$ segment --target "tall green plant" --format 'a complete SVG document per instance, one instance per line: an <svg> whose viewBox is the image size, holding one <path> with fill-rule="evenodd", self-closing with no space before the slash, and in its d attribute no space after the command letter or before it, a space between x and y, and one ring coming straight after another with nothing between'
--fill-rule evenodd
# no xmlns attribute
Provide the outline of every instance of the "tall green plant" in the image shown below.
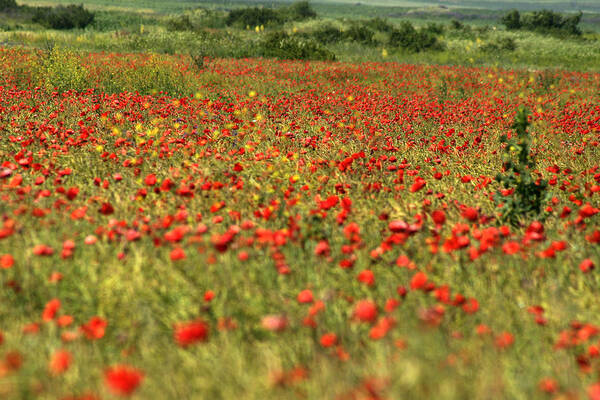
<svg viewBox="0 0 600 400"><path fill-rule="evenodd" d="M525 220L530 218L543 219L542 206L549 196L547 181L534 177L531 172L536 167L535 159L530 150L530 135L527 129L529 125L527 108L520 108L517 114L512 128L516 131L516 136L501 135L500 141L505 144L503 156L503 173L497 175L496 180L503 185L504 189L496 192L494 198L496 204L500 206L500 221L509 223L514 226L518 226Z"/></svg>

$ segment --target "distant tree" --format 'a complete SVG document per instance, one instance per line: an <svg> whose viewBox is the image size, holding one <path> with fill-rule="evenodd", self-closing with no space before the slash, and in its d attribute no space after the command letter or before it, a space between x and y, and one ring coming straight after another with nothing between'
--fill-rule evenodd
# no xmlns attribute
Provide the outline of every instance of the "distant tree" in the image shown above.
<svg viewBox="0 0 600 400"><path fill-rule="evenodd" d="M18 7L15 0L0 0L0 10L5 10L14 9Z"/></svg>
<svg viewBox="0 0 600 400"><path fill-rule="evenodd" d="M582 33L579 27L578 26L581 21L582 15L582 14L581 10L578 14L570 17L565 18L563 23L563 27L562 29L566 32L573 35L581 35Z"/></svg>
<svg viewBox="0 0 600 400"><path fill-rule="evenodd" d="M400 24L399 28L392 31L389 38L389 43L391 46L414 50L417 45L418 39L418 33L414 27L409 21L404 21Z"/></svg>
<svg viewBox="0 0 600 400"><path fill-rule="evenodd" d="M83 5L67 5L69 6L46 7L36 7L32 20L45 26L52 29L63 29L84 28L94 21L94 14L83 7Z"/></svg>
<svg viewBox="0 0 600 400"><path fill-rule="evenodd" d="M389 36L389 46L396 47L412 52L419 52L428 49L438 49L442 46L437 40L436 36L426 29L417 30L409 21L403 21L398 28L392 31Z"/></svg>
<svg viewBox="0 0 600 400"><path fill-rule="evenodd" d="M456 19L452 19L450 22L451 28L455 30L461 30L465 28L464 24L458 20Z"/></svg>
<svg viewBox="0 0 600 400"><path fill-rule="evenodd" d="M317 13L311 7L308 1L300 1L294 3L289 7L288 11L289 15L289 19L294 21L303 20L316 17Z"/></svg>
<svg viewBox="0 0 600 400"><path fill-rule="evenodd" d="M564 35L581 35L581 31L578 26L581 21L582 16L581 12L573 16L567 17L549 10L544 10L531 12L520 15L517 10L513 10L503 16L501 22L510 30L523 29L537 32Z"/></svg>
<svg viewBox="0 0 600 400"><path fill-rule="evenodd" d="M227 26L236 25L243 27L248 26L252 27L262 25L276 25L283 22L280 14L271 8L257 7L248 8L232 10L227 17L225 22Z"/></svg>
<svg viewBox="0 0 600 400"><path fill-rule="evenodd" d="M511 30L515 30L520 29L522 25L519 11L515 9L513 9L503 16L501 20L501 23L506 26L506 29Z"/></svg>

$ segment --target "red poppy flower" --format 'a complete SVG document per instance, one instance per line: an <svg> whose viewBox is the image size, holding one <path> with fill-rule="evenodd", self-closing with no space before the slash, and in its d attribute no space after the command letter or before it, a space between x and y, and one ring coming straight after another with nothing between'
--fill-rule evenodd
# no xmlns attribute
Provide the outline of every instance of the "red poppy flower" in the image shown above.
<svg viewBox="0 0 600 400"><path fill-rule="evenodd" d="M423 289L426 285L428 280L428 278L426 274L422 272L417 272L413 277L411 280L410 284L410 288L413 290Z"/></svg>
<svg viewBox="0 0 600 400"><path fill-rule="evenodd" d="M80 329L85 335L88 339L93 340L99 339L103 338L105 334L105 330L108 324L106 320L98 316L94 316L85 324L80 326Z"/></svg>
<svg viewBox="0 0 600 400"><path fill-rule="evenodd" d="M326 333L321 336L320 341L321 346L326 347L330 347L336 345L338 341L338 336L334 333Z"/></svg>
<svg viewBox="0 0 600 400"><path fill-rule="evenodd" d="M298 302L304 304L313 302L313 295L311 290L307 289L305 289L298 294L297 299Z"/></svg>
<svg viewBox="0 0 600 400"><path fill-rule="evenodd" d="M595 266L592 260L588 258L581 261L581 262L579 266L580 270L585 273L589 272L595 268Z"/></svg>
<svg viewBox="0 0 600 400"><path fill-rule="evenodd" d="M372 286L375 284L375 280L374 273L370 270L364 270L359 273L359 274L357 278L358 281L363 283L367 285L368 286Z"/></svg>
<svg viewBox="0 0 600 400"><path fill-rule="evenodd" d="M46 322L53 320L56 314L60 308L61 307L61 303L59 299L51 299L46 305L42 314L42 320Z"/></svg>
<svg viewBox="0 0 600 400"><path fill-rule="evenodd" d="M7 269L11 268L14 264L14 259L12 255L8 254L3 254L5 255L0 256L0 268L3 269Z"/></svg>
<svg viewBox="0 0 600 400"><path fill-rule="evenodd" d="M58 375L66 372L69 368L72 362L72 356L70 352L66 350L57 350L52 356L49 363L49 369L52 374Z"/></svg>
<svg viewBox="0 0 600 400"><path fill-rule="evenodd" d="M174 330L174 336L175 340L179 346L184 347L200 342L205 342L208 338L209 332L209 328L205 321L197 320L193 321L176 324Z"/></svg>
<svg viewBox="0 0 600 400"><path fill-rule="evenodd" d="M356 305L354 311L354 317L358 319L359 321L372 323L376 320L378 313L376 304L370 300L360 300Z"/></svg>
<svg viewBox="0 0 600 400"><path fill-rule="evenodd" d="M123 396L129 396L135 391L142 382L144 378L144 374L136 368L125 365L116 365L107 369L104 374L105 383L113 394Z"/></svg>

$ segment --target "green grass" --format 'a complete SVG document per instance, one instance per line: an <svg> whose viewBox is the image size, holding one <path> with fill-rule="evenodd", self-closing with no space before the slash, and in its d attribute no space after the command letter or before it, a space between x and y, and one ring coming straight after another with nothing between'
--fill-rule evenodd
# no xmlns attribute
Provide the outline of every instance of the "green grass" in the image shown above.
<svg viewBox="0 0 600 400"><path fill-rule="evenodd" d="M467 34L448 32L440 39L447 49L441 51L427 51L415 54L406 53L388 48L384 45L369 47L354 43L341 43L328 46L336 55L338 60L356 62L368 60L449 65L470 65L543 69L548 68L558 68L582 71L595 71L600 62L600 42L596 39L589 41L578 39L566 40L525 32L516 33L490 30L486 32L473 31ZM187 32L166 32L161 26L140 24L118 32L110 30L95 31L91 30L66 32L35 30L20 30L0 32L0 41L15 46L34 46L43 49L50 43L83 51L155 52L159 53L202 54L209 57L245 57L258 55L256 43L264 36L251 31L235 31L204 35ZM516 51L486 52L481 50L482 46L501 37L512 37L517 45ZM299 29L313 29L314 23L296 24ZM381 53L385 47L389 55L385 58ZM140 33L142 25L144 32Z"/></svg>

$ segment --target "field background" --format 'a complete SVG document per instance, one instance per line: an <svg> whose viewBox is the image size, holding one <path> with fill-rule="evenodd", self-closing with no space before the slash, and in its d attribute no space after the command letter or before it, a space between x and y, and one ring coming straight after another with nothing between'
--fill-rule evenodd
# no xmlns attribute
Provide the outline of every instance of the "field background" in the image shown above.
<svg viewBox="0 0 600 400"><path fill-rule="evenodd" d="M380 1L372 2L324 1L310 3L318 13L319 20L284 25L283 29L289 32L293 29L310 32L321 24L333 22L342 28L357 19L382 18L394 23L409 21L418 27L433 23L448 25L451 20L457 20L474 28L469 32L444 34L441 39L445 47L444 51L412 53L389 51L387 56L382 56L384 46L365 46L350 42L327 45L340 61L358 62L365 61L391 61L422 64L465 65L539 69L558 68L592 72L600 63L600 6L597 2L587 1L562 2L552 0L544 2L483 1L431 2ZM95 22L84 30L54 31L20 21L18 17L0 15L0 43L11 46L32 46L43 49L53 44L85 51L150 52L172 54L202 54L207 57L239 57L257 56L251 51L265 34L252 31L221 29L214 35L202 35L186 32L168 32L166 28L167 20L199 6L215 10L225 10L258 5L282 7L291 2L189 1L118 1L99 0L83 2L85 6L97 12ZM585 34L580 38L559 38L522 31L506 32L498 21L509 8L517 7L523 10L538 9L544 6L560 11L575 12L580 10L584 13L581 26ZM483 52L482 46L505 38L514 40L518 48L512 52ZM19 3L33 6L69 4L69 0L54 1L23 1Z"/></svg>
<svg viewBox="0 0 600 400"><path fill-rule="evenodd" d="M600 400L600 201L600 5L597 1L548 2L476 1L312 1L319 18L272 27L169 29L169 22L200 6L220 11L256 5L285 6L288 2L160 1L83 1L97 16L89 27L66 31L47 29L15 12L0 15L0 399L112 400L124 385L132 399L325 399L348 400L416 399ZM440 49L417 52L347 40L325 45L337 61L264 59L257 49L273 31L302 35L329 23L341 29L374 17L425 27L432 22L443 25ZM495 178L523 144L505 146L499 138L514 134L513 120L522 106L530 111L531 176L550 182L543 214L509 226L497 220L499 210L491 196L502 188ZM567 13L584 12L580 38L503 29L498 20L508 9L537 10L544 7ZM120 364L130 371L114 382L107 371ZM514 41L514 50L488 51L486 45ZM72 3L62 1L19 1L32 7Z"/></svg>

